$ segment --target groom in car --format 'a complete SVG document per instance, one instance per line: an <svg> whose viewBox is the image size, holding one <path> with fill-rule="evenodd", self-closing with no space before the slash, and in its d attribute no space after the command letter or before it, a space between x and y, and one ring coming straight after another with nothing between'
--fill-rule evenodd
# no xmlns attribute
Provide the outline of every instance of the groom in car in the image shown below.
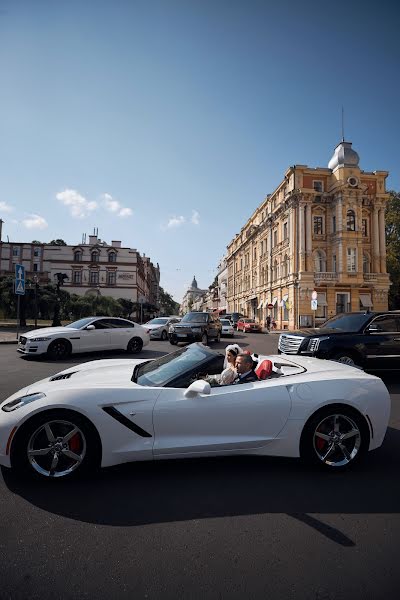
<svg viewBox="0 0 400 600"><path fill-rule="evenodd" d="M252 382L259 380L254 370L254 362L252 357L250 354L242 353L236 357L235 367L237 372L237 378L233 382L233 384L240 384Z"/></svg>

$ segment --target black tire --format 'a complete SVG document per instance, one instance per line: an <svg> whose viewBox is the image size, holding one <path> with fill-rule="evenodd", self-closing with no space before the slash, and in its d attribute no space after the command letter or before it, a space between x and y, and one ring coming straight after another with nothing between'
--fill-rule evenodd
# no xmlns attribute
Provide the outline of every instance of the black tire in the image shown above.
<svg viewBox="0 0 400 600"><path fill-rule="evenodd" d="M49 346L47 352L48 356L53 360L61 360L69 357L72 351L71 343L67 340L61 339L55 339Z"/></svg>
<svg viewBox="0 0 400 600"><path fill-rule="evenodd" d="M23 424L16 434L11 446L11 465L20 475L48 481L69 479L95 472L101 463L101 442L97 431L90 421L73 411L67 410L54 410L38 414ZM77 431L64 445L60 438L73 432L75 427ZM47 450L46 455L28 455L40 449ZM74 456L79 457L79 461L63 454L70 451ZM45 427L47 423L53 438L52 442ZM53 464L57 453L57 463L52 472Z"/></svg>
<svg viewBox="0 0 400 600"><path fill-rule="evenodd" d="M128 342L127 351L130 354L136 354L140 352L142 350L143 346L143 341L142 339L138 337L134 337Z"/></svg>
<svg viewBox="0 0 400 600"><path fill-rule="evenodd" d="M360 356L351 351L342 350L344 351L337 352L332 358L332 360L345 364L349 366L362 366L362 360Z"/></svg>
<svg viewBox="0 0 400 600"><path fill-rule="evenodd" d="M166 331L164 329L161 336L161 340L164 341L166 341L168 336Z"/></svg>
<svg viewBox="0 0 400 600"><path fill-rule="evenodd" d="M207 333L203 333L201 339L201 343L206 346L208 345L208 338Z"/></svg>
<svg viewBox="0 0 400 600"><path fill-rule="evenodd" d="M301 457L308 462L326 470L338 472L355 466L364 456L368 449L370 437L368 425L362 416L352 408L341 405L332 405L316 412L306 424L301 437L300 450ZM344 434L347 438L341 439ZM335 432L336 424L339 423Z"/></svg>
<svg viewBox="0 0 400 600"><path fill-rule="evenodd" d="M170 344L173 345L177 345L177 341L174 338L170 337L169 340Z"/></svg>

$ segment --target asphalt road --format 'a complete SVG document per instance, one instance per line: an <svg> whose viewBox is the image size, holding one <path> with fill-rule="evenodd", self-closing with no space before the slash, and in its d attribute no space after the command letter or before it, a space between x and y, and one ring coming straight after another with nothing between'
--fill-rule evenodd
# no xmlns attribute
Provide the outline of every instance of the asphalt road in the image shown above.
<svg viewBox="0 0 400 600"><path fill-rule="evenodd" d="M392 399L392 417L387 437L381 449L369 455L365 463L351 473L329 474L317 472L296 460L260 458L238 458L134 464L104 470L89 481L29 483L18 480L5 469L0 477L0 599L132 598L249 599L384 599L397 597L400 584L398 557L400 534L400 381L393 377L386 380ZM121 354L81 356L61 363L27 360L16 355L15 346L0 346L0 398L6 397L21 387L76 363ZM253 334L236 339L242 346L255 351L275 352L277 335ZM157 356L174 349L166 342L152 342L142 356Z"/></svg>

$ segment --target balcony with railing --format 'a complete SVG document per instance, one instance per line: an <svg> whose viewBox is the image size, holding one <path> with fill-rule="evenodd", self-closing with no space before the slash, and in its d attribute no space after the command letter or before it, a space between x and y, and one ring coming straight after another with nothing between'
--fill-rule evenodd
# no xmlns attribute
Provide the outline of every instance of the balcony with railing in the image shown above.
<svg viewBox="0 0 400 600"><path fill-rule="evenodd" d="M334 282L338 280L338 273L334 272L315 272L314 275L314 279L320 281L330 281Z"/></svg>
<svg viewBox="0 0 400 600"><path fill-rule="evenodd" d="M376 273L363 273L364 282L365 281L377 281L378 278L378 274Z"/></svg>

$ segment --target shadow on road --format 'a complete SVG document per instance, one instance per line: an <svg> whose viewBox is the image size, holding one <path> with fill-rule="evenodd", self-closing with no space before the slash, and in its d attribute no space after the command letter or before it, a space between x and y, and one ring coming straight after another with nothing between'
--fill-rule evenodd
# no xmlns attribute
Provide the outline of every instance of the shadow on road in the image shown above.
<svg viewBox="0 0 400 600"><path fill-rule="evenodd" d="M2 470L4 481L9 490L36 506L51 513L84 522L114 526L134 526L155 523L269 513L285 513L315 529L336 543L345 546L353 546L354 542L317 518L315 514L359 513L400 513L400 480L397 474L400 466L400 430L389 428L383 447L369 454L364 463L354 470L338 473L328 473L309 467L296 459L282 459L263 457L241 457L136 463L105 469L87 480L66 482L58 481L33 482L19 479L7 469Z"/></svg>

